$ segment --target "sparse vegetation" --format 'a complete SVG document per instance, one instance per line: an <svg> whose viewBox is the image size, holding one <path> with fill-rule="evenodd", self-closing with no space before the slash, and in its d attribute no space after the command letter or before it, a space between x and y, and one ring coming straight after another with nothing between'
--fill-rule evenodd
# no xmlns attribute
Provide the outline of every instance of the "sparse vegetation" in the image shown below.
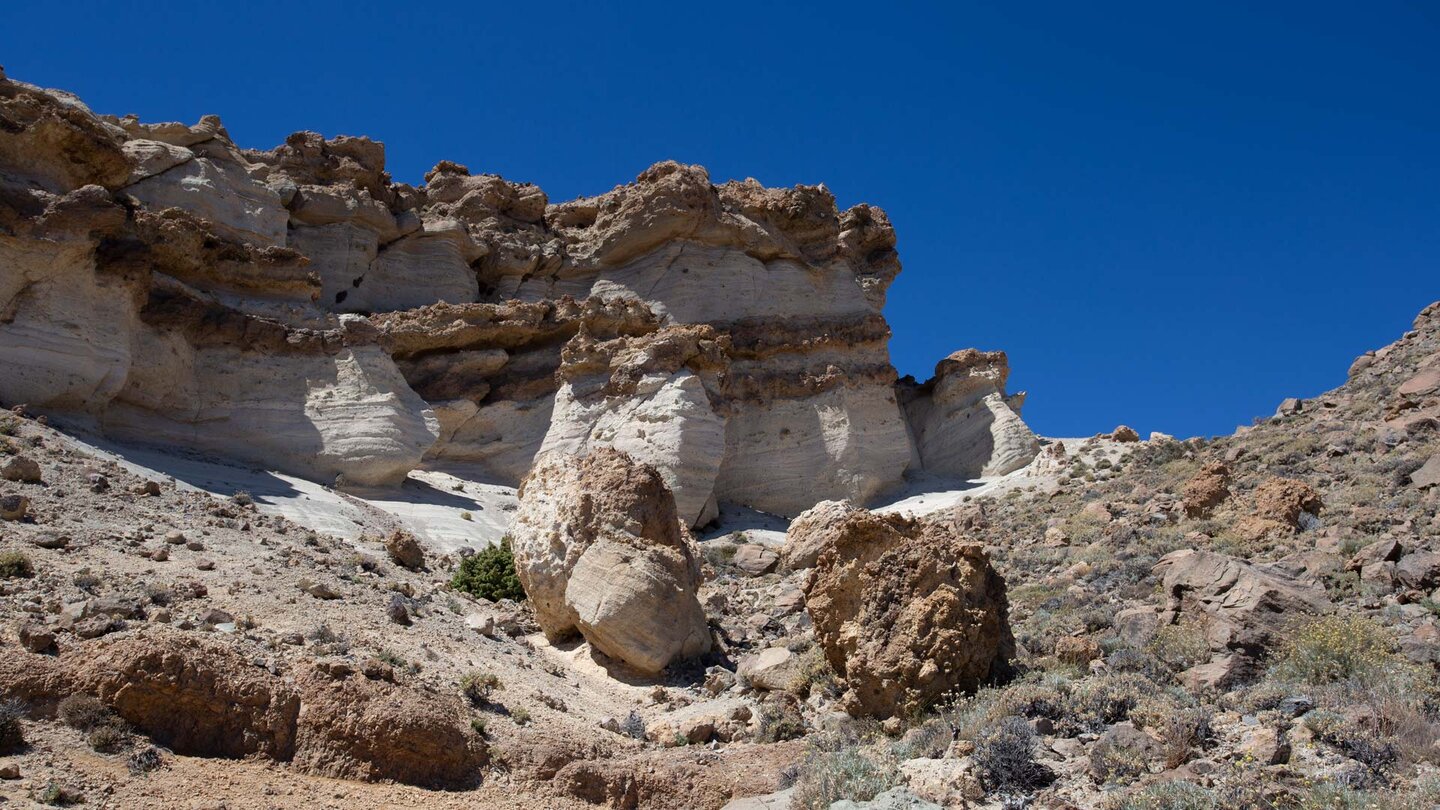
<svg viewBox="0 0 1440 810"><path fill-rule="evenodd" d="M975 749L972 756L987 789L996 792L1029 791L1043 786L1051 781L1052 773L1035 759L1035 733L1023 718L1014 715L1003 718L977 735L974 741Z"/></svg>
<svg viewBox="0 0 1440 810"><path fill-rule="evenodd" d="M150 773L163 767L164 763L163 755L160 749L152 745L147 745L131 753L127 759L127 768L132 775L139 775Z"/></svg>
<svg viewBox="0 0 1440 810"><path fill-rule="evenodd" d="M813 751L802 764L794 784L792 804L798 810L825 810L834 802L844 800L867 801L899 782L900 778L895 761L882 750L872 747L851 746L835 751Z"/></svg>
<svg viewBox="0 0 1440 810"><path fill-rule="evenodd" d="M0 579L30 578L34 576L34 567L29 557L20 551L5 551L0 553Z"/></svg>
<svg viewBox="0 0 1440 810"><path fill-rule="evenodd" d="M17 699L0 700L0 755L10 754L21 750L25 744L25 740L21 720L24 715L24 706Z"/></svg>
<svg viewBox="0 0 1440 810"><path fill-rule="evenodd" d="M492 672L471 672L462 677L460 683L461 693L473 705L479 706L488 703L491 696L494 692L503 689L503 684L497 675Z"/></svg>

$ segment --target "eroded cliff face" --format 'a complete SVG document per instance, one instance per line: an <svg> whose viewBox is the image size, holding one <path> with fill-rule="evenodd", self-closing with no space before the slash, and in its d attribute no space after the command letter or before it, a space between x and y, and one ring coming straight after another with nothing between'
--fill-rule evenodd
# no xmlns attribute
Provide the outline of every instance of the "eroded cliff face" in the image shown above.
<svg viewBox="0 0 1440 810"><path fill-rule="evenodd" d="M0 324L0 400L71 414L122 438L182 444L316 477L365 484L394 483L422 463L465 466L473 476L514 485L542 458L612 446L655 468L673 491L682 520L702 524L723 500L791 516L824 499L869 500L918 464L947 473L997 472L1028 461L1026 442L996 441L996 458L954 463L951 444L972 460L985 450L943 407L901 407L882 309L887 287L900 269L893 230L883 212L863 204L842 212L824 186L766 189L753 180L715 185L703 169L666 161L606 194L551 205L542 190L442 161L418 187L391 181L381 143L298 132L272 151L240 150L214 115L192 126L95 115L71 96L0 78ZM1010 434L1029 434L1002 396L977 399ZM925 401L977 403L941 382Z"/></svg>

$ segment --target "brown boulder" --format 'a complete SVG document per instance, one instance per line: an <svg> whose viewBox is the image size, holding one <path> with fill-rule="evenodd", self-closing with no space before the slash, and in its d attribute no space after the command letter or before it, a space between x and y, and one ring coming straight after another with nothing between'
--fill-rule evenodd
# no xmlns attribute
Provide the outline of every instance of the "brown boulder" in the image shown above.
<svg viewBox="0 0 1440 810"><path fill-rule="evenodd" d="M1184 487L1182 491L1183 507L1187 516L1194 518L1206 517L1230 495L1228 484L1231 470L1222 462L1206 463L1202 468Z"/></svg>
<svg viewBox="0 0 1440 810"><path fill-rule="evenodd" d="M417 570L423 568L425 561L424 551L417 539L411 534L403 530L397 529L386 538L384 545L388 554L394 562L410 570Z"/></svg>
<svg viewBox="0 0 1440 810"><path fill-rule="evenodd" d="M1271 478L1257 488L1254 495L1256 517L1277 522L1292 528L1299 528L1301 513L1318 515L1323 507L1323 502L1318 492L1307 483L1293 479Z"/></svg>
<svg viewBox="0 0 1440 810"><path fill-rule="evenodd" d="M1120 425L1115 428L1110 435L1111 439L1117 442L1126 443L1138 442L1140 439L1138 432L1128 426Z"/></svg>
<svg viewBox="0 0 1440 810"><path fill-rule="evenodd" d="M1206 639L1214 656L1206 671L1225 681L1246 674L1289 633L1293 622L1303 616L1323 614L1333 608L1322 585L1312 579L1295 577L1279 567L1257 565L1209 551L1179 550L1163 556L1153 569L1156 575L1163 577L1162 588L1168 602L1159 619L1162 625L1178 623L1186 618L1205 628Z"/></svg>
<svg viewBox="0 0 1440 810"><path fill-rule="evenodd" d="M0 467L0 476L9 481L15 481L27 483L39 483L42 479L42 471L40 465L34 460L25 456L16 456Z"/></svg>
<svg viewBox="0 0 1440 810"><path fill-rule="evenodd" d="M807 607L815 627L815 634L830 663L847 685L845 701L848 711L885 717L914 710L957 690L971 691L1007 670L1015 649L1008 623L1004 580L992 569L980 544L963 542L937 525L893 515L877 515L860 509L842 518L839 525L828 528L831 536L805 586Z"/></svg>
<svg viewBox="0 0 1440 810"><path fill-rule="evenodd" d="M316 667L301 675L298 682L303 697L299 714L294 763L307 771L334 777L372 781L388 779L419 786L455 788L477 784L488 757L486 746L464 721L459 700L450 700L356 673L348 667L325 669Z"/></svg>
<svg viewBox="0 0 1440 810"><path fill-rule="evenodd" d="M762 545L753 543L739 545L731 562L734 566L750 576L759 576L772 572L779 563L779 554Z"/></svg>
<svg viewBox="0 0 1440 810"><path fill-rule="evenodd" d="M578 631L598 650L645 673L657 673L674 660L700 655L710 649L711 637L697 594L700 577L700 556L692 536L677 515L674 499L659 472L610 447L598 447L584 457L555 456L537 465L519 489L520 506L510 529L517 573L535 611L536 620L549 639L560 640Z"/></svg>
<svg viewBox="0 0 1440 810"><path fill-rule="evenodd" d="M68 652L63 658L81 691L92 693L130 723L179 754L238 758L260 753L278 760L289 759L294 750L296 718L300 710L300 696L290 685L230 649L191 638L134 636L107 643L91 644Z"/></svg>

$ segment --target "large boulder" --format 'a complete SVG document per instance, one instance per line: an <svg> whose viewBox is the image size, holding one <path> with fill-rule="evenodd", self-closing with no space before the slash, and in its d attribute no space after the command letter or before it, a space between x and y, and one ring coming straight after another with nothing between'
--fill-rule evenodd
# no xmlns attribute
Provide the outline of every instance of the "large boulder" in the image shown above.
<svg viewBox="0 0 1440 810"><path fill-rule="evenodd" d="M991 566L980 544L962 541L937 524L857 510L841 517L838 524L827 528L830 537L805 585L806 605L815 627L815 636L835 671L843 677L847 688L844 701L848 712L886 717L913 711L956 691L971 691L1006 672L1015 647L1008 623L1005 583Z"/></svg>
<svg viewBox="0 0 1440 810"><path fill-rule="evenodd" d="M1162 625L1186 622L1202 628L1212 653L1212 661L1201 665L1190 680L1206 686L1221 686L1253 672L1259 661L1284 638L1300 617L1318 615L1332 609L1323 586L1312 579L1295 576L1278 567L1255 565L1216 552L1189 550L1174 551L1159 560L1153 570L1160 577L1167 602L1159 618Z"/></svg>
<svg viewBox="0 0 1440 810"><path fill-rule="evenodd" d="M602 445L583 457L553 457L538 464L519 490L520 505L510 531L518 576L535 609L536 619L548 638L559 640L578 632L599 651L649 675L657 673L672 661L708 652L712 639L696 593L700 579L699 551L676 511L675 501L656 468L638 463L624 453Z"/></svg>
<svg viewBox="0 0 1440 810"><path fill-rule="evenodd" d="M832 540L834 534L842 526L844 518L860 510L848 501L822 501L795 518L788 527L782 553L782 562L793 571L813 568L826 547Z"/></svg>
<svg viewBox="0 0 1440 810"><path fill-rule="evenodd" d="M1200 471L1186 484L1182 491L1183 507L1187 516L1195 518L1207 517L1212 511L1229 497L1228 485L1231 473L1227 465L1222 462L1211 462L1204 465Z"/></svg>

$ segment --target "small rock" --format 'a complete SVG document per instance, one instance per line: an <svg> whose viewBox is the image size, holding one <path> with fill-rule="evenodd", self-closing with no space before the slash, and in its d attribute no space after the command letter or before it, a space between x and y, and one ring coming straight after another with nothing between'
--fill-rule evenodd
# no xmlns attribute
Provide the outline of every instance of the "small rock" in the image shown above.
<svg viewBox="0 0 1440 810"><path fill-rule="evenodd" d="M72 539L68 536L55 532L45 531L35 536L32 540L33 545L39 548L53 550L63 549L67 547Z"/></svg>
<svg viewBox="0 0 1440 810"><path fill-rule="evenodd" d="M1262 765L1279 765L1290 761L1291 747L1283 731L1268 727L1258 727L1246 733L1245 738L1237 749L1237 753L1251 758Z"/></svg>
<svg viewBox="0 0 1440 810"><path fill-rule="evenodd" d="M169 553L168 548L162 546L150 552L148 556L152 560L158 562L164 562L169 560Z"/></svg>
<svg viewBox="0 0 1440 810"><path fill-rule="evenodd" d="M200 617L200 623L207 625L218 625L224 623L233 623L235 620L234 616L226 611L216 608L212 608L205 611Z"/></svg>
<svg viewBox="0 0 1440 810"><path fill-rule="evenodd" d="M33 653L41 653L51 650L55 644L55 633L41 626L27 623L21 626L18 633L21 644L24 648Z"/></svg>
<svg viewBox="0 0 1440 810"><path fill-rule="evenodd" d="M156 623L169 623L172 618L170 611L164 608L159 608L152 612L149 617L149 621Z"/></svg>
<svg viewBox="0 0 1440 810"><path fill-rule="evenodd" d="M195 567L201 571L210 571L215 569L216 564L213 560L205 559L196 560Z"/></svg>
<svg viewBox="0 0 1440 810"><path fill-rule="evenodd" d="M757 654L742 659L737 670L738 675L759 689L781 691L791 688L800 674L799 659L786 647L770 647Z"/></svg>
<svg viewBox="0 0 1440 810"><path fill-rule="evenodd" d="M298 584L299 589L319 599L326 600L331 600L340 598L340 594L331 586L323 582L314 582L308 579L301 579Z"/></svg>
<svg viewBox="0 0 1440 810"><path fill-rule="evenodd" d="M1440 553L1432 552L1415 552L1403 556L1395 565L1395 577L1408 588L1428 590L1440 584Z"/></svg>
<svg viewBox="0 0 1440 810"><path fill-rule="evenodd" d="M28 513L30 503L28 497L12 494L0 496L0 519L8 521L16 521L24 519Z"/></svg>
<svg viewBox="0 0 1440 810"><path fill-rule="evenodd" d="M707 671L703 687L711 696L716 696L728 690L735 685L737 679L735 673L722 667L712 665Z"/></svg>
<svg viewBox="0 0 1440 810"><path fill-rule="evenodd" d="M732 560L733 565L750 576L758 576L772 572L777 566L779 562L779 554L760 544L747 543L739 546Z"/></svg>
<svg viewBox="0 0 1440 810"><path fill-rule="evenodd" d="M86 476L90 490L95 493L102 493L106 491L111 487L107 477L98 473L92 473Z"/></svg>
<svg viewBox="0 0 1440 810"><path fill-rule="evenodd" d="M1284 699L1278 708L1278 710L1292 718L1300 717L1312 710L1315 705L1313 699L1307 696L1292 696Z"/></svg>
<svg viewBox="0 0 1440 810"><path fill-rule="evenodd" d="M186 542L185 546L188 550L196 552L203 551L205 547L200 541L191 540Z"/></svg>
<svg viewBox="0 0 1440 810"><path fill-rule="evenodd" d="M174 545L184 545L187 541L187 537L181 530L168 530L165 535L164 538L167 543Z"/></svg>
<svg viewBox="0 0 1440 810"><path fill-rule="evenodd" d="M1440 485L1440 452L1431 456L1423 466L1410 475L1410 486L1420 490Z"/></svg>
<svg viewBox="0 0 1440 810"><path fill-rule="evenodd" d="M392 623L403 626L409 626L412 622L407 605L407 600L402 596L394 593L391 597L387 607L387 616Z"/></svg>
<svg viewBox="0 0 1440 810"><path fill-rule="evenodd" d="M135 488L136 494L152 497L159 496L161 493L160 485L156 482L147 480Z"/></svg>
<svg viewBox="0 0 1440 810"><path fill-rule="evenodd" d="M106 616L96 616L74 624L73 631L77 637L84 639L92 639L97 638L124 627L124 620L116 620Z"/></svg>
<svg viewBox="0 0 1440 810"><path fill-rule="evenodd" d="M804 608L804 595L802 590L796 587L790 586L781 590L774 600L776 616L787 616Z"/></svg>
<svg viewBox="0 0 1440 810"><path fill-rule="evenodd" d="M401 566L410 570L418 570L424 567L425 560L424 551L417 539L410 533L398 529L389 535L385 541L385 548L391 559Z"/></svg>
<svg viewBox="0 0 1440 810"><path fill-rule="evenodd" d="M7 780L15 780L20 778L21 773L18 765L13 763L0 766L0 779Z"/></svg>
<svg viewBox="0 0 1440 810"><path fill-rule="evenodd" d="M367 658L361 666L361 673L368 679L394 683L395 675L393 667L377 658Z"/></svg>
<svg viewBox="0 0 1440 810"><path fill-rule="evenodd" d="M42 471L37 461L25 456L16 456L0 468L0 476L6 480L27 483L39 483L42 479Z"/></svg>

